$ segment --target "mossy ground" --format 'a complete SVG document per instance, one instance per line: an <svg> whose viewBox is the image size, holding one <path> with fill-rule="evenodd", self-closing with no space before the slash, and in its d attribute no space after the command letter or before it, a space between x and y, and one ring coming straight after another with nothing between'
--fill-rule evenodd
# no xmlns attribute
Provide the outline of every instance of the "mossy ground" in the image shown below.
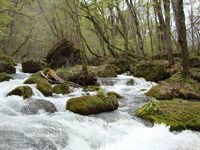
<svg viewBox="0 0 200 150"><path fill-rule="evenodd" d="M175 98L192 99L196 99L200 100L200 86L199 82L188 77L186 78L182 77L178 72L178 74L174 74L173 76L166 80L162 82L155 86L146 93L147 96L150 96L160 100L168 99L169 100Z"/></svg>
<svg viewBox="0 0 200 150"><path fill-rule="evenodd" d="M144 106L137 111L136 115L139 117L152 122L161 124L162 123L169 125L171 130L181 130L188 129L200 131L200 102L186 101L187 100L178 99L159 101L154 99L145 104Z"/></svg>
<svg viewBox="0 0 200 150"><path fill-rule="evenodd" d="M103 112L112 111L118 108L118 101L117 101L115 96L99 96L95 95L97 96L84 96L76 98L71 98L73 99L68 100L66 107L66 109L71 111L75 113L77 113L83 115L87 115L99 113Z"/></svg>
<svg viewBox="0 0 200 150"><path fill-rule="evenodd" d="M30 98L33 94L33 93L32 89L28 86L20 86L16 88L7 94L7 96L15 95L22 96L24 97L22 98Z"/></svg>

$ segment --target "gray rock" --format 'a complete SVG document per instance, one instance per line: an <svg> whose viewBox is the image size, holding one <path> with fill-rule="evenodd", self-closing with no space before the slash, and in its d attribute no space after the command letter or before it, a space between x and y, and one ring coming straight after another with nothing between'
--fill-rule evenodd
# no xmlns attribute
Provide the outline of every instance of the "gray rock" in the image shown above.
<svg viewBox="0 0 200 150"><path fill-rule="evenodd" d="M26 104L28 105L26 105L22 108L22 112L25 114L31 114L29 115L33 114L37 114L40 110L45 110L46 112L53 113L57 111L56 107L55 106L52 102L45 100L31 100Z"/></svg>

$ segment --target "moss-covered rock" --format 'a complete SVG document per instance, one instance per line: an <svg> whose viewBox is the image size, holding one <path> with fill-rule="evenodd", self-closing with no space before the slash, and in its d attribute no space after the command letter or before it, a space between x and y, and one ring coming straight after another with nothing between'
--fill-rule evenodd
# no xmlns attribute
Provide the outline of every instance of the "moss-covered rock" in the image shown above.
<svg viewBox="0 0 200 150"><path fill-rule="evenodd" d="M38 82L36 88L45 96L52 96L53 90L52 85L46 81L43 80L43 81Z"/></svg>
<svg viewBox="0 0 200 150"><path fill-rule="evenodd" d="M26 73L35 73L43 69L45 66L43 62L36 61L30 60L22 62L22 71Z"/></svg>
<svg viewBox="0 0 200 150"><path fill-rule="evenodd" d="M181 130L188 129L200 131L200 103L198 102L187 101L180 99L175 99L171 100L159 101L155 99L151 100L138 110L136 114L137 116L146 120L156 123L163 123L170 126L170 130Z"/></svg>
<svg viewBox="0 0 200 150"><path fill-rule="evenodd" d="M62 83L64 84L58 84L53 87L53 93L60 94L66 94L70 93L70 90L69 85Z"/></svg>
<svg viewBox="0 0 200 150"><path fill-rule="evenodd" d="M174 75L170 78L167 80L162 82L155 86L146 93L144 93L148 96L150 96L160 100L164 100L166 99L170 100L174 98L192 99L195 99L200 100L200 84L196 81L190 78L184 78L179 75L179 74L175 74L177 75Z"/></svg>
<svg viewBox="0 0 200 150"><path fill-rule="evenodd" d="M156 82L164 80L170 77L170 75L167 70L166 66L168 65L164 63L166 62L159 62L155 61L153 62L141 62L135 66L135 68L133 72L133 75L137 77L142 77L149 81L153 81Z"/></svg>
<svg viewBox="0 0 200 150"><path fill-rule="evenodd" d="M75 113L77 113L83 115L88 115L95 114L99 113L112 111L117 109L119 105L117 100L115 96L104 96L106 97L100 96L81 96L83 97L73 98L67 101L66 109Z"/></svg>
<svg viewBox="0 0 200 150"><path fill-rule="evenodd" d="M122 98L124 97L119 94L113 91L111 91L106 94L109 96L115 96L117 98Z"/></svg>
<svg viewBox="0 0 200 150"><path fill-rule="evenodd" d="M6 81L10 81L8 80L13 79L12 76L5 73L0 73L0 82Z"/></svg>
<svg viewBox="0 0 200 150"><path fill-rule="evenodd" d="M92 92L100 90L100 86L96 86L90 85L92 86L87 86L87 90Z"/></svg>
<svg viewBox="0 0 200 150"><path fill-rule="evenodd" d="M0 55L0 73L4 72L10 74L12 74L16 72L15 65L15 64L12 58L8 56L4 55Z"/></svg>
<svg viewBox="0 0 200 150"><path fill-rule="evenodd" d="M40 72L38 72L33 74L32 74L30 78L24 81L24 84L36 84L40 82L43 82L48 81L42 77Z"/></svg>
<svg viewBox="0 0 200 150"><path fill-rule="evenodd" d="M61 68L57 70L56 71L57 75L66 81L70 81L78 84L84 86L91 85L95 85L95 84L97 80L95 77L94 71L93 73L89 68L88 71L88 75L85 75L85 73L83 73L82 66L80 65L78 65L73 67L67 68Z"/></svg>
<svg viewBox="0 0 200 150"><path fill-rule="evenodd" d="M7 94L7 96L15 95L22 96L24 97L22 98L30 98L33 94L33 93L32 89L28 86L20 86L16 88Z"/></svg>
<svg viewBox="0 0 200 150"><path fill-rule="evenodd" d="M121 72L120 67L119 69L116 65L110 64L106 64L104 65L100 65L102 66L95 67L94 72L96 75L96 76L101 77L116 77L118 73L119 74Z"/></svg>

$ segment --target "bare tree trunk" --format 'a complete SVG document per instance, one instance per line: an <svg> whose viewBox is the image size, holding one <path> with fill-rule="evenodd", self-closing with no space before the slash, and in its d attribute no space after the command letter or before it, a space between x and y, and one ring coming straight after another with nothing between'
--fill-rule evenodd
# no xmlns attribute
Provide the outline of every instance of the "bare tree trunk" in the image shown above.
<svg viewBox="0 0 200 150"><path fill-rule="evenodd" d="M182 68L183 66L182 75L184 76L188 76L189 74L189 60L188 47L186 35L186 29L185 20L185 16L183 8L183 0L172 0L172 4L175 18L176 25L178 36L178 40L181 48L182 58Z"/></svg>

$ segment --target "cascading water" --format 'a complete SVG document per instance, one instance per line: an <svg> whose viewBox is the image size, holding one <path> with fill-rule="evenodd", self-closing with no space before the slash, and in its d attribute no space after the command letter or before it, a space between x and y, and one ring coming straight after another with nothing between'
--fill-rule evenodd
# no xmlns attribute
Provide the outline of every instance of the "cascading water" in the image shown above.
<svg viewBox="0 0 200 150"><path fill-rule="evenodd" d="M125 75L120 75L115 78L99 78L99 81L102 87L107 91L114 91L124 96L124 98L120 100L120 106L117 111L88 116L81 116L65 110L66 101L72 97L77 97L86 94L80 89L75 89L74 92L67 95L55 95L52 97L44 97L35 87L35 85L30 85L34 92L33 99L43 99L48 100L54 103L58 111L54 114L49 114L43 111L42 111L35 115L24 115L21 111L21 109L25 103L25 100L18 96L12 96L6 97L6 94L17 86L23 85L23 81L31 75L20 72L20 66L17 66L17 72L13 80L0 83L1 88L0 93L0 150L23 150L27 149L34 150L66 150L145 150L200 150L200 133L189 131L184 131L180 133L175 133L169 132L169 128L164 125L156 125L152 127L145 126L143 122L134 116L134 111L148 99L143 94L152 87L155 83L148 82L143 79ZM125 85L131 78L134 82L133 85Z"/></svg>

